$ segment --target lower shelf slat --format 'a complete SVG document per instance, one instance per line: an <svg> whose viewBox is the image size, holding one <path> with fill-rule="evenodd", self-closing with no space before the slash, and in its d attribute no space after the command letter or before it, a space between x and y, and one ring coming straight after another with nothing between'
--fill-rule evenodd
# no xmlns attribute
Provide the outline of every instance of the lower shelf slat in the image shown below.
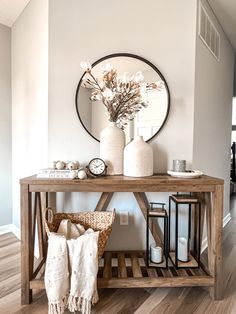
<svg viewBox="0 0 236 314"><path fill-rule="evenodd" d="M180 287L203 286L214 286L214 278L209 276L203 276L199 277L193 276L195 277L174 277L168 278L162 277L152 278L148 277L142 278L98 278L98 288L140 288L171 287ZM30 289L45 289L44 283L43 279L35 279L30 282Z"/></svg>
<svg viewBox="0 0 236 314"><path fill-rule="evenodd" d="M104 261L99 261L105 266L99 267L98 276L98 288L133 288L141 287L145 288L162 287L176 287L199 286L214 286L214 278L210 276L201 268L196 271L180 270L176 270L173 266L168 269L147 268L145 265L145 252L130 251L128 252L104 252ZM34 279L30 281L30 289L45 289L43 277L39 279Z"/></svg>

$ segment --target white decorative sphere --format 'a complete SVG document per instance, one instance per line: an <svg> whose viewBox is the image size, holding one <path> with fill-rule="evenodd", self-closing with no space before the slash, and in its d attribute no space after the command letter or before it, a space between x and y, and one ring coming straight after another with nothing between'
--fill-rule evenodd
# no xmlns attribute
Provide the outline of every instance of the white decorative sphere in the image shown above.
<svg viewBox="0 0 236 314"><path fill-rule="evenodd" d="M79 169L79 165L80 165L78 161L74 160L75 161L68 161L66 164L66 168L70 170L75 170Z"/></svg>
<svg viewBox="0 0 236 314"><path fill-rule="evenodd" d="M65 162L61 161L58 161L56 164L56 169L60 170L64 169L66 165Z"/></svg>
<svg viewBox="0 0 236 314"><path fill-rule="evenodd" d="M83 180L84 179L88 178L87 177L86 171L85 170L81 170L79 171L78 172L78 178Z"/></svg>
<svg viewBox="0 0 236 314"><path fill-rule="evenodd" d="M51 167L49 168L56 169L56 165L57 161L52 161L49 166Z"/></svg>
<svg viewBox="0 0 236 314"><path fill-rule="evenodd" d="M80 165L79 161L75 160L71 161L73 162L77 170L78 168L79 170Z"/></svg>
<svg viewBox="0 0 236 314"><path fill-rule="evenodd" d="M75 170L71 170L69 174L69 176L71 179L75 179L78 175L78 172Z"/></svg>
<svg viewBox="0 0 236 314"><path fill-rule="evenodd" d="M73 162L69 162L67 165L67 168L70 170L76 170L77 169L77 165Z"/></svg>

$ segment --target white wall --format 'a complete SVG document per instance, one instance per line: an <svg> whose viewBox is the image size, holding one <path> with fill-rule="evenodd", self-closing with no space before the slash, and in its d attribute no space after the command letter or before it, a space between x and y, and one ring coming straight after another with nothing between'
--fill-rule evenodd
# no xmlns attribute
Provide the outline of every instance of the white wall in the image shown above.
<svg viewBox="0 0 236 314"><path fill-rule="evenodd" d="M0 225L10 224L12 221L12 206L11 179L11 111L11 29L8 27L0 24L0 151L1 149L0 158Z"/></svg>
<svg viewBox="0 0 236 314"><path fill-rule="evenodd" d="M145 57L156 65L166 78L171 94L171 111L166 125L159 136L152 142L155 152L155 171L164 171L171 166L172 159L180 157L192 161L193 112L194 64L195 37L196 1L181 0L182 4L171 1L149 0L145 2L140 2L137 6L137 1L133 0L127 2L125 8L118 2L103 0L92 4L75 0L70 1L70 6L66 0L50 0L49 21L49 154L49 160L61 158L78 158L84 163L99 153L99 144L88 135L79 122L76 114L74 98L77 84L82 74L80 67L80 60L88 60L92 62L105 55L117 52L129 52ZM67 140L69 135L71 141Z"/></svg>
<svg viewBox="0 0 236 314"><path fill-rule="evenodd" d="M78 95L78 103L82 104L79 107L79 113L82 120L87 129L87 130L91 132L91 125L92 107L92 103L89 98L91 95L91 93L89 89L82 87L81 86L81 90L79 94Z"/></svg>
<svg viewBox="0 0 236 314"><path fill-rule="evenodd" d="M13 222L19 227L20 213L20 208L19 179L37 172L41 167L47 167L48 155L47 157L48 145L48 46L48 0L31 0L31 1L12 27L12 155L13 177Z"/></svg>
<svg viewBox="0 0 236 314"><path fill-rule="evenodd" d="M218 62L212 55L198 36L196 40L196 62L195 85L194 127L193 150L193 164L195 169L200 169L210 175L221 178L225 180L224 197L224 204L225 216L229 211L229 194L230 172L230 155L231 123L232 100L233 90L233 73L234 63L233 49L208 5L203 1L208 13L217 28L221 38L220 51L220 61Z"/></svg>
<svg viewBox="0 0 236 314"><path fill-rule="evenodd" d="M89 136L80 123L76 113L74 98L78 82L82 74L80 67L80 61L85 60L92 62L108 54L119 52L127 52L139 55L151 61L163 74L169 86L171 95L171 107L169 117L165 126L159 135L153 140L155 171L164 172L171 167L173 158L185 158L190 164L192 160L193 143L194 74L195 54L196 12L196 1L181 0L181 6L179 1L161 0L136 1L132 0L125 2L125 9L121 2L105 0L90 2L74 0L50 0L49 5L49 139L49 161L59 159L76 159L85 164L92 158L99 154L99 143ZM116 223L112 237L112 245L116 248L137 248L144 244L145 234L145 225L135 200L132 195L125 193L115 195L110 207L115 207L119 210L129 210L132 222L129 227L120 227ZM98 194L90 197L86 194L79 198L75 195L65 198L57 208L70 210L81 209L92 209L95 205ZM166 196L149 194L150 200L164 200Z"/></svg>

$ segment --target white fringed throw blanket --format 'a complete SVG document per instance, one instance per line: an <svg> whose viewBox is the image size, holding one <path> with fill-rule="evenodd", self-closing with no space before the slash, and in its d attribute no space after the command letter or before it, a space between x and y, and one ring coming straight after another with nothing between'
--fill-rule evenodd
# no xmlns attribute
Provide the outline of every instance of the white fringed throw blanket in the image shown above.
<svg viewBox="0 0 236 314"><path fill-rule="evenodd" d="M97 285L98 259L97 257L98 251L98 240L99 232L95 232L91 229L88 229L83 235L79 236L75 239L66 239L66 234L51 233L49 237L48 250L45 273L45 279L44 277L46 292L48 297L49 309L49 314L63 314L67 306L71 312L80 311L84 314L91 314L91 304L95 304L98 300Z"/></svg>

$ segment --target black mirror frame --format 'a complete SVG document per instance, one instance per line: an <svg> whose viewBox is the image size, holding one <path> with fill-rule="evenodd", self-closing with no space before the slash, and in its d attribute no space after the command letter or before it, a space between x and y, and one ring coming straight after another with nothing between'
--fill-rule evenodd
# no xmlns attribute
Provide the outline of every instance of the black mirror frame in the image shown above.
<svg viewBox="0 0 236 314"><path fill-rule="evenodd" d="M164 81L167 92L168 102L168 106L165 118L162 124L156 133L150 138L145 142L149 142L158 134L159 134L166 122L169 114L170 108L170 95L169 88L165 79L162 73L158 70L156 66L155 66L149 61L144 58L134 54L126 53L114 53L116 54L111 54L103 57L99 59L92 64L92 68L101 62L105 60L110 58L121 57L129 57L137 59L147 64L156 72L157 72L161 79ZM82 125L89 135L95 139L96 141L100 142L100 140L98 139L93 135L91 133L86 127L83 122L80 116L79 112L78 95L80 87L83 81L83 77L85 76L86 72L84 72L77 86L75 97L75 99L76 111L79 119Z"/></svg>

